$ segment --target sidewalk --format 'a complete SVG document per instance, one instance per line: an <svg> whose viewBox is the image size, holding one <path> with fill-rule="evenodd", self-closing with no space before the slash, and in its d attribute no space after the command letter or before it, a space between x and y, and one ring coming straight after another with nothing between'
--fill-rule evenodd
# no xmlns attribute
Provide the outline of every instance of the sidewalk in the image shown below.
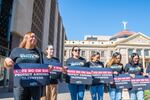
<svg viewBox="0 0 150 100"><path fill-rule="evenodd" d="M59 83L58 92L58 100L71 100L67 85L65 83L61 83L60 85ZM13 96L13 92L8 92L8 89L6 88L0 87L0 100L14 100ZM86 91L85 93L84 100L91 100L91 96L89 91ZM109 95L108 94L104 94L104 100L109 100Z"/></svg>
<svg viewBox="0 0 150 100"><path fill-rule="evenodd" d="M8 88L0 87L0 100L14 100L13 97L13 93L12 92L8 92Z"/></svg>
<svg viewBox="0 0 150 100"><path fill-rule="evenodd" d="M71 100L67 85L64 83L60 83L58 87L58 100ZM6 87L7 88L0 87L0 100L14 100L13 96L13 92L8 92L8 88ZM84 100L91 100L91 96L89 91L86 91L85 93ZM129 97L128 92L123 92L123 100L129 100ZM111 100L109 98L109 94L107 93L105 93L104 96L104 100Z"/></svg>
<svg viewBox="0 0 150 100"><path fill-rule="evenodd" d="M1 92L3 91L0 91L0 100L14 100L13 95L12 91L11 93L6 91L2 93ZM58 100L71 100L70 95L69 93L59 93L58 96ZM88 91L85 92L84 100L91 100L90 92ZM109 100L109 98L108 94L105 94L104 96L104 100Z"/></svg>
<svg viewBox="0 0 150 100"><path fill-rule="evenodd" d="M66 84L67 83L60 83L58 87L58 100L71 100L68 88ZM0 87L0 100L14 100L13 96L13 92L8 92L8 88L6 87L7 88ZM84 100L91 100L91 96L89 91L86 91L85 93ZM129 100L129 97L128 92L123 92L123 100ZM111 100L109 98L109 94L107 93L105 93L104 96L104 100Z"/></svg>

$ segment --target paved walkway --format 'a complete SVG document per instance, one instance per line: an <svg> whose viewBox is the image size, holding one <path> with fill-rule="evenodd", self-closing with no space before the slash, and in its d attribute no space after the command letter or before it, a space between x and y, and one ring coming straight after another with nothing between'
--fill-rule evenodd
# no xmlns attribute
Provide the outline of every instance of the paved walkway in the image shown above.
<svg viewBox="0 0 150 100"><path fill-rule="evenodd" d="M61 83L58 88L58 100L71 100L70 97L70 95L67 87L65 83ZM6 88L0 87L0 100L14 100L13 95L13 93L12 92L8 92L8 89ZM84 100L91 100L91 96L89 91L86 91L85 93ZM108 93L105 93L104 96L104 100L110 100L109 97ZM124 96L125 98L129 95L127 93L124 93ZM129 100L130 99L123 99L125 100Z"/></svg>

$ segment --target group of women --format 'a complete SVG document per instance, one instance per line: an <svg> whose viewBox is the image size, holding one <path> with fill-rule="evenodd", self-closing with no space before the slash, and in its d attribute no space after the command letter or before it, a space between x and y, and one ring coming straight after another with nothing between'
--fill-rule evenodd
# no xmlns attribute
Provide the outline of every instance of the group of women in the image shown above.
<svg viewBox="0 0 150 100"><path fill-rule="evenodd" d="M142 76L148 75L144 73L142 64L139 61L139 55L136 53L132 53L131 58L131 59L124 67L122 63L121 64L122 56L119 52L114 52L111 58L106 64L106 66L100 61L100 54L101 53L97 52L91 55L90 61L86 62L85 59L80 56L80 49L78 46L74 46L72 49L72 57L67 60L67 66L71 67L74 66L88 67L93 68L102 68L107 67L112 69L113 73L113 76L118 76L116 75L128 73L133 79L135 76L136 75L144 75ZM69 84L69 88L72 100L83 100L84 96L84 92L86 87L85 85L75 84ZM92 84L90 87L90 89L92 100L103 100L104 90L104 86L106 86L105 84L101 83L99 84ZM110 82L112 83L107 84L108 88L109 92L108 90L110 96L110 100L122 100L122 90L117 88L116 87L114 83L115 82ZM130 100L144 100L144 91L142 90L135 90L129 89L129 92ZM148 71L147 72L148 74Z"/></svg>
<svg viewBox="0 0 150 100"><path fill-rule="evenodd" d="M81 57L80 54L80 49L77 45L72 48L72 57L68 58L66 62L66 66L70 67L75 66L86 67L95 68L99 68L108 67L112 68L114 76L120 74L124 73L128 73L132 76L130 77L135 77L135 75L142 75L143 73L143 68L141 64L139 62L139 56L136 52L131 55L131 61L124 67L122 63L121 62L122 57L120 53L119 52L115 52L112 56L112 57L106 65L105 67L103 63L103 62L100 61L100 54L101 53L97 52L91 55L90 61L86 62L85 58ZM12 67L16 63L41 63L50 64L53 62L60 63L59 59L53 57L54 49L52 45L48 46L45 51L46 56L43 56L43 52L39 49L38 49L36 45L37 43L37 39L35 33L31 32L27 32L24 36L23 39L20 44L19 47L12 50L10 56L5 59L4 64L5 67L8 68ZM56 100L57 98L57 88L58 80L54 79L56 80L51 80L51 83L45 87L38 86L32 87L28 87L14 86L14 99L17 100L45 100ZM85 85L81 84L68 84L68 86L71 96L71 100L83 100L84 97ZM103 100L104 90L104 85L105 84L102 83L98 84L94 84L90 86L90 89L92 100ZM113 100L121 100L122 98L122 90L116 88L115 84L113 82L108 85L109 89L110 99ZM131 100L144 100L144 93L145 92L136 90L138 91L129 90ZM62 72L65 74L67 73L66 68L62 68ZM53 70L53 66L49 66L49 70Z"/></svg>

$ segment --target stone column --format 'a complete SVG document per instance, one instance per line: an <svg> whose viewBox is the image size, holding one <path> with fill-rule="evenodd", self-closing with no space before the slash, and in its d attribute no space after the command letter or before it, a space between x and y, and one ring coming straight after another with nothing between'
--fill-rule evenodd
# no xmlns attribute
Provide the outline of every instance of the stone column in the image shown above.
<svg viewBox="0 0 150 100"><path fill-rule="evenodd" d="M126 64L127 62L128 64L129 60L128 48L126 50Z"/></svg>
<svg viewBox="0 0 150 100"><path fill-rule="evenodd" d="M142 59L144 72L146 72L145 59L144 49L142 49Z"/></svg>

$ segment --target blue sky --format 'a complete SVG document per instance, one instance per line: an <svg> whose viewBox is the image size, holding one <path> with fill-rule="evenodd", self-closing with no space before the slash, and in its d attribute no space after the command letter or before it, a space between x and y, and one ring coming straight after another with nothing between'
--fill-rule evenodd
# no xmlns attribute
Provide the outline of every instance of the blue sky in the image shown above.
<svg viewBox="0 0 150 100"><path fill-rule="evenodd" d="M146 35L150 36L150 0L58 0L59 9L60 11L64 26L67 34L68 40L82 40L84 39L84 35L113 35L123 30L123 26L122 21L126 21L128 22L127 27L130 31L138 32L142 32Z"/></svg>

